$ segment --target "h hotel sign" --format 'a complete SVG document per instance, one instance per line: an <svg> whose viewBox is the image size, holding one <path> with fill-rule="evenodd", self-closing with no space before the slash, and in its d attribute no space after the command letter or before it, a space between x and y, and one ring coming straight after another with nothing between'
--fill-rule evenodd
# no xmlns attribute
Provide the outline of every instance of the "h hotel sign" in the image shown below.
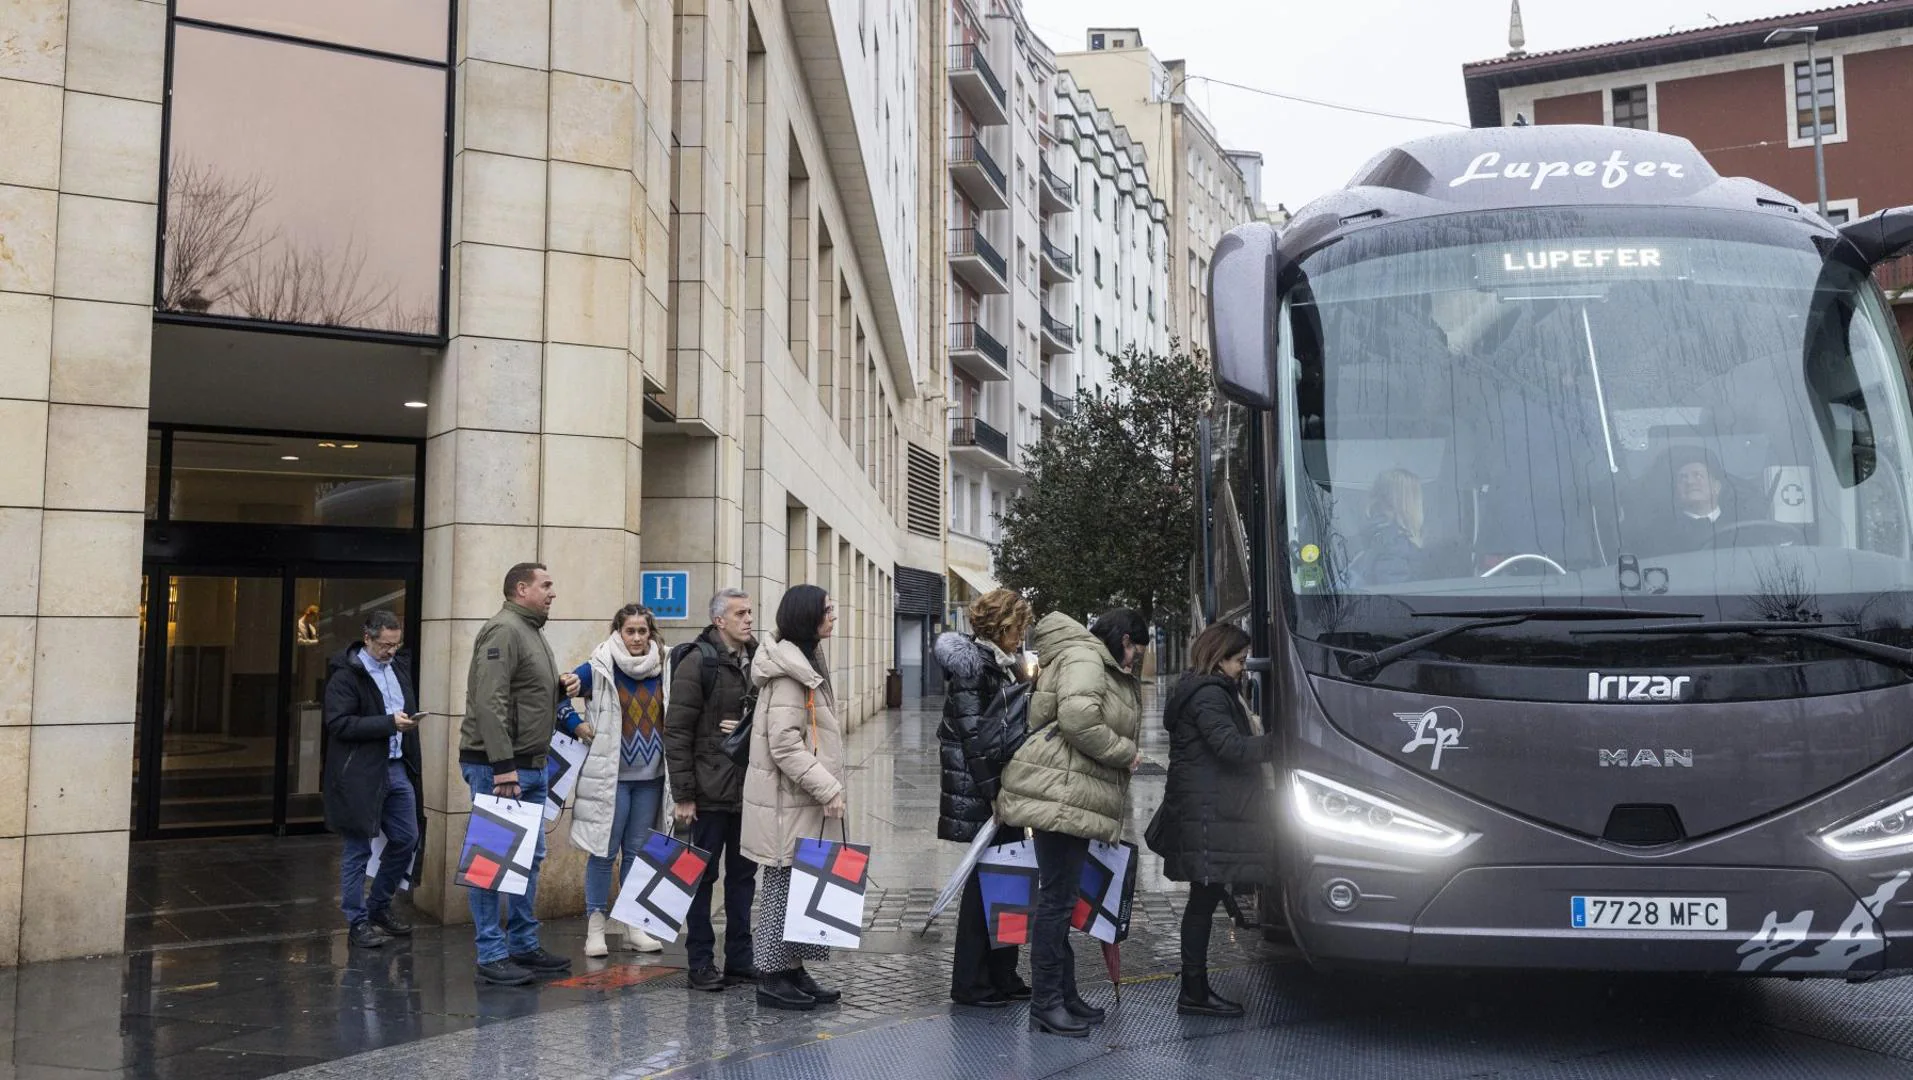
<svg viewBox="0 0 1913 1080"><path fill-rule="evenodd" d="M690 572L674 571L643 571L641 577L642 603L661 621L681 621L689 619Z"/></svg>

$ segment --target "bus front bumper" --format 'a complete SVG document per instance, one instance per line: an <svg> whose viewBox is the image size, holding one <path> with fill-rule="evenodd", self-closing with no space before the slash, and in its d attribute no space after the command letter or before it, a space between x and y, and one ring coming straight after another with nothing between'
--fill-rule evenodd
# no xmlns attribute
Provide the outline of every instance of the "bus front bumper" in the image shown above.
<svg viewBox="0 0 1913 1080"><path fill-rule="evenodd" d="M1654 865L1484 866L1464 868L1440 884L1381 864L1319 859L1291 888L1288 909L1297 943L1316 964L1370 964L1467 968L1738 973L1789 976L1845 976L1913 966L1913 931L1902 914L1913 899L1913 870L1888 870L1869 874L1862 893L1834 873L1816 869ZM1616 901L1653 900L1627 911L1635 925L1599 925L1594 915ZM1655 925L1641 924L1647 909L1654 909Z"/></svg>

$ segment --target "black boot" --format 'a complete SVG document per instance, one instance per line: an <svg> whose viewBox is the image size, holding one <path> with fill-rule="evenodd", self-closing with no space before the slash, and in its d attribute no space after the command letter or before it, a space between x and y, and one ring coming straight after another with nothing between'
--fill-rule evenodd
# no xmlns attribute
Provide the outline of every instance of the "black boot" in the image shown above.
<svg viewBox="0 0 1913 1080"><path fill-rule="evenodd" d="M1074 1015L1063 1004L1045 1008L1030 1008L1029 1029L1032 1033L1044 1033L1076 1038L1086 1037L1091 1029L1088 1023Z"/></svg>
<svg viewBox="0 0 1913 1080"><path fill-rule="evenodd" d="M1103 1023L1107 1017L1104 1009L1090 1005L1078 995L1071 993L1066 998L1064 1007L1071 1016L1093 1025Z"/></svg>
<svg viewBox="0 0 1913 1080"><path fill-rule="evenodd" d="M841 1000L842 995L840 991L833 989L827 989L818 984L804 968L800 967L789 973L793 984L799 991L812 997L816 1003L821 1005L834 1004Z"/></svg>
<svg viewBox="0 0 1913 1080"><path fill-rule="evenodd" d="M1244 1015L1244 1010L1241 1006L1218 997L1209 987L1206 967L1184 967L1181 974L1181 991L1178 998L1177 1011L1179 1015L1207 1016L1227 1018L1236 1018Z"/></svg>
<svg viewBox="0 0 1913 1080"><path fill-rule="evenodd" d="M759 1005L770 1008L797 1011L810 1011L817 1005L816 999L799 988L794 979L792 970L765 974L757 985L756 995Z"/></svg>

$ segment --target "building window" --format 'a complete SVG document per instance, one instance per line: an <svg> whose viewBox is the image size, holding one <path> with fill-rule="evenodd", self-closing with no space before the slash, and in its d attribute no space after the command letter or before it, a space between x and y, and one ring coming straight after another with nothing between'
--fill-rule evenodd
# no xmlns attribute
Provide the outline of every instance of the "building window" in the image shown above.
<svg viewBox="0 0 1913 1080"><path fill-rule="evenodd" d="M1611 90L1612 126L1646 130L1650 128L1649 117L1648 88L1644 85Z"/></svg>
<svg viewBox="0 0 1913 1080"><path fill-rule="evenodd" d="M953 476L951 480L950 511L950 528L954 531L962 531L963 527L962 513L964 505L963 497L965 488L965 482L962 478Z"/></svg>
<svg viewBox="0 0 1913 1080"><path fill-rule="evenodd" d="M1858 199L1828 199L1826 218L1836 226L1845 224L1860 217Z"/></svg>
<svg viewBox="0 0 1913 1080"><path fill-rule="evenodd" d="M298 526L414 528L419 444L337 437L246 435L184 429L155 429L148 445L148 519L170 522L209 522ZM171 440L170 473L162 477L165 438ZM159 505L159 491L169 492L165 507Z"/></svg>
<svg viewBox="0 0 1913 1080"><path fill-rule="evenodd" d="M1094 337L1095 347L1098 353L1103 352L1103 325L1102 320L1099 316L1094 318Z"/></svg>
<svg viewBox="0 0 1913 1080"><path fill-rule="evenodd" d="M1814 97L1818 96L1820 129L1823 141L1840 133L1838 100L1840 87L1838 83L1835 57L1816 57L1811 75L1806 61L1795 62L1792 68L1792 81L1795 141L1811 141L1814 134Z"/></svg>
<svg viewBox="0 0 1913 1080"><path fill-rule="evenodd" d="M1100 184L1093 186L1093 209L1095 218L1101 220L1103 216L1102 201L1102 189Z"/></svg>
<svg viewBox="0 0 1913 1080"><path fill-rule="evenodd" d="M236 0L179 0L174 29L170 78L169 131L156 305L161 312L440 338L447 184L447 101L450 85L449 3L381 5L376 20L364 5L249 3Z"/></svg>
<svg viewBox="0 0 1913 1080"><path fill-rule="evenodd" d="M1100 250L1093 251L1093 265L1094 271L1093 280L1097 286L1101 286L1103 282L1103 275L1102 268L1103 262Z"/></svg>

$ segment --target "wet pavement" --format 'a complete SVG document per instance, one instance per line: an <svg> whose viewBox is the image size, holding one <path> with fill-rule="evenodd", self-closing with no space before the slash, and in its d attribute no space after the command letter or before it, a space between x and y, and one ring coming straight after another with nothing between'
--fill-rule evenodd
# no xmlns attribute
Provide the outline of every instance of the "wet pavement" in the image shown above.
<svg viewBox="0 0 1913 1080"><path fill-rule="evenodd" d="M421 926L414 938L374 951L348 950L337 921L336 841L326 837L137 845L130 877L126 956L0 971L0 1080L125 1077L242 1080L283 1074L332 1080L681 1077L740 1078L1256 1077L1681 1078L1913 1077L1913 979L1885 978L1866 984L1725 979L1506 975L1317 976L1291 951L1219 919L1212 956L1217 985L1249 1006L1244 1021L1185 1019L1174 1014L1177 919L1183 888L1160 880L1158 860L1145 855L1119 1005L1097 950L1078 935L1079 976L1089 1000L1112 1007L1110 1020L1085 1041L1027 1035L1024 1007L992 1011L953 1006L946 997L951 912L922 936L925 912L961 851L933 838L937 783L933 713L911 708L876 719L852 736L851 836L874 845L866 947L813 967L821 979L846 990L843 1004L803 1015L760 1010L742 987L717 996L687 991L680 948L652 957L582 958L582 919L548 921L544 943L575 958L572 976L528 989L477 985L469 927ZM1161 798L1163 744L1153 724L1135 790L1134 835Z"/></svg>

